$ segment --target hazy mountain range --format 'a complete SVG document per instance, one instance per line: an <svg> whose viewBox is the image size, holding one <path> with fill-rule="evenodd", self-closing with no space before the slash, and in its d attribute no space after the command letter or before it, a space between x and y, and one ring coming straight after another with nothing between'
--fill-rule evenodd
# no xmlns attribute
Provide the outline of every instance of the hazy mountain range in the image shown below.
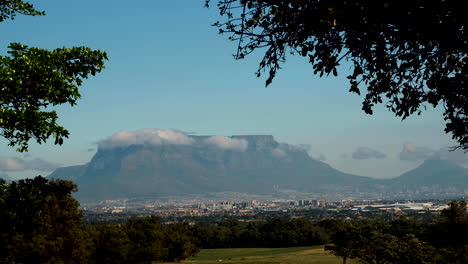
<svg viewBox="0 0 468 264"><path fill-rule="evenodd" d="M390 197L431 194L435 196L462 193L468 189L468 170L446 160L436 159L429 159L417 168L388 181L348 174L335 169L321 161L313 159L302 148L276 142L271 135L255 135L226 137L218 136L193 136L179 137L163 135L143 142L129 141L127 134L101 142L97 152L88 164L61 168L54 171L49 177L74 180L79 186L78 198L85 200L140 197L155 198L174 196L206 195L213 193L242 193L260 195L271 195L277 197L287 197L293 194L302 194L317 197L335 195L345 197L385 196Z"/></svg>

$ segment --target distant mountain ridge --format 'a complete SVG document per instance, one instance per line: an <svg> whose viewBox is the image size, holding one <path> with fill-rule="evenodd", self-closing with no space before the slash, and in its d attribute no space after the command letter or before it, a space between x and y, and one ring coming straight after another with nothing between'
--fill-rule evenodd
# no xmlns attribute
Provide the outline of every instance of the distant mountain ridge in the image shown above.
<svg viewBox="0 0 468 264"><path fill-rule="evenodd" d="M226 137L190 136L190 143L178 144L161 143L155 144L134 144L112 147L100 147L89 163L85 165L59 168L48 177L74 180L79 186L78 199L91 200L137 197L148 197L155 198L169 196L200 195L211 193L233 192L263 195L270 194L280 196L287 192L291 193L336 194L343 195L362 194L379 191L387 192L399 186L417 184L422 180L437 185L437 173L454 173L456 179L468 181L468 173L466 169L441 161L434 167L445 169L431 170L430 161L411 171L397 178L385 181L344 173L335 169L323 162L311 158L304 149L275 141L272 135L247 135ZM422 174L429 175L429 179L420 175ZM430 174L427 170L435 172Z"/></svg>
<svg viewBox="0 0 468 264"><path fill-rule="evenodd" d="M429 185L454 186L461 190L465 189L468 190L468 170L460 166L453 162L436 157L432 157L424 161L421 165L414 169L407 172L396 178L392 179L392 184L403 185Z"/></svg>

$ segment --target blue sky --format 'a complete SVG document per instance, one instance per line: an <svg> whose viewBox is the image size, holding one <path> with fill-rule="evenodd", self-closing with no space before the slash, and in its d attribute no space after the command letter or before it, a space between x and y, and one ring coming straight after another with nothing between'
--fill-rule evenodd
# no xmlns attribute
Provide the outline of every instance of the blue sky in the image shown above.
<svg viewBox="0 0 468 264"><path fill-rule="evenodd" d="M236 45L217 33L217 29L210 25L219 18L216 8L204 9L204 0L182 0L162 1L146 0L132 1L70 1L44 0L31 2L47 14L43 17L18 16L14 21L7 21L0 24L2 55L9 42L19 42L27 45L50 49L65 46L86 46L107 51L109 58L104 71L86 81L81 89L82 98L75 107L65 106L58 107L60 122L72 134L63 146L31 144L29 154L17 153L0 138L0 172L14 178L50 173L45 169L2 170L1 160L15 158L24 164L39 159L64 166L87 163L94 154L97 142L121 130L133 131L145 128L174 129L204 135L271 134L280 142L310 145L310 156L325 158L325 162L342 171L373 177L394 177L417 166L423 159L402 159L400 153L406 143L406 150L431 152L456 144L443 131L444 125L441 111L430 109L421 116L409 118L403 122L381 106L370 116L361 111L361 97L348 92L348 84L345 77L347 67L342 67L340 77L320 78L312 74L311 66L300 57L290 57L269 88L264 87L265 78L256 78L254 74L262 54L258 53L239 62L232 58ZM373 156L372 151L383 154Z"/></svg>

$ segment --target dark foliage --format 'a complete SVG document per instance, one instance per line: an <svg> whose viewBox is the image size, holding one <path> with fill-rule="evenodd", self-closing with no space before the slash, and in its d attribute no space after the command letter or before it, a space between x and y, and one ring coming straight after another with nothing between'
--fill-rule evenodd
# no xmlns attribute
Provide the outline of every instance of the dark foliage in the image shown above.
<svg viewBox="0 0 468 264"><path fill-rule="evenodd" d="M230 248L253 247L287 247L317 245L324 244L328 239L326 231L309 220L305 218L301 218L289 220L279 218L263 221L241 222L237 220L227 220L218 224L204 225L197 225L195 234L202 248Z"/></svg>
<svg viewBox="0 0 468 264"><path fill-rule="evenodd" d="M124 263L151 263L154 261L161 261L170 262L183 260L197 253L199 249L196 244L195 236L193 234L193 228L184 223L171 224L167 225L162 224L159 217L153 216L144 218L130 218L126 224L109 224L92 226L95 250L91 259L93 263L123 264Z"/></svg>
<svg viewBox="0 0 468 264"><path fill-rule="evenodd" d="M338 76L338 65L351 65L352 72L348 77L350 84L349 91L359 94L364 90L365 94L362 107L366 114L372 114L374 105L384 103L387 108L403 119L415 113L419 114L428 106L443 105L446 124L445 132L451 133L453 138L459 142L459 147L468 150L468 35L467 27L468 23L463 1L451 0L307 0L301 1L287 0L219 0L217 5L224 20L215 23L221 33L229 34L231 40L239 42L235 59L241 59L257 50L266 51L257 71L259 77L264 70L268 72L266 85L270 84L286 58L287 54L297 54L308 59L314 73L320 76L332 74Z"/></svg>
<svg viewBox="0 0 468 264"><path fill-rule="evenodd" d="M418 223L408 219L398 219L387 223L380 220L374 222L356 221L349 222L329 221L324 221L323 225L332 228L331 243L325 247L336 255L342 257L345 264L348 258L356 258L365 263L466 263L468 259L468 251L467 228L468 218L466 214L466 202L451 201L448 208L443 210L441 214L444 218L435 222Z"/></svg>
<svg viewBox="0 0 468 264"><path fill-rule="evenodd" d="M58 180L50 181L40 176L33 179L22 180L10 183L0 180L0 264L6 263L43 264L68 263L72 264L91 263L101 264L148 263L155 261L180 261L198 252L197 241L193 233L194 229L187 224L177 224L165 225L161 223L159 218L155 216L144 218L133 218L124 224L112 224L91 226L84 224L78 202L71 196L71 192L76 190L76 185L69 181Z"/></svg>
<svg viewBox="0 0 468 264"><path fill-rule="evenodd" d="M89 241L81 220L82 214L78 208L79 204L71 195L72 191L76 190L76 186L72 182L59 180L51 181L39 176L33 179L28 179L10 183L0 182L0 263L84 263L88 256L87 245Z"/></svg>

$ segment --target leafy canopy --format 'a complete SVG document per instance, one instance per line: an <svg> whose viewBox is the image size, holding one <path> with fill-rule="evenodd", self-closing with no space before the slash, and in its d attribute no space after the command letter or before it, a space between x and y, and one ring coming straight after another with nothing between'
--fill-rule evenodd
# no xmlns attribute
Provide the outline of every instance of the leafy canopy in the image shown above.
<svg viewBox="0 0 468 264"><path fill-rule="evenodd" d="M39 176L33 179L27 179L8 183L0 179L0 263L68 263L73 264L84 263L87 256L86 246L88 242L83 228L84 224L81 219L83 213L79 208L79 203L71 196L71 192L76 191L76 185L69 181L57 180L48 180Z"/></svg>
<svg viewBox="0 0 468 264"><path fill-rule="evenodd" d="M343 229L336 232L330 237L333 244L325 246L325 250L330 250L335 255L343 258L343 264L350 258L358 258L363 263L367 263L371 264L376 263L439 263L434 260L436 251L431 245L416 238L414 234L409 234L399 237L386 233L382 233L374 226L360 222L353 222L355 223L346 225ZM357 223L362 226L352 226Z"/></svg>
<svg viewBox="0 0 468 264"><path fill-rule="evenodd" d="M39 143L44 143L52 135L55 139L55 144L62 144L64 138L68 137L69 133L65 128L57 124L58 114L49 107L67 103L73 106L80 97L78 88L89 75L94 75L102 70L107 56L105 52L84 47L62 48L51 50L36 48L31 48L18 43L10 43L7 56L0 56L0 135L8 140L10 146L18 146L17 151L27 151L29 139L34 139ZM17 13L27 15L44 15L43 12L36 11L31 4L17 0L0 1L0 22L9 19L13 19Z"/></svg>
<svg viewBox="0 0 468 264"><path fill-rule="evenodd" d="M0 22L4 22L2 21L9 19L14 19L17 13L25 15L33 15L31 16L40 15L45 15L45 13L40 11L37 11L33 6L33 5L27 2L24 2L20 0L1 0L0 3Z"/></svg>
<svg viewBox="0 0 468 264"><path fill-rule="evenodd" d="M221 34L229 34L231 40L239 42L235 59L241 59L257 50L261 50L265 53L257 71L257 77L267 70L268 74L266 85L271 83L288 54L297 54L308 59L315 74L320 76L332 74L338 76L338 67L344 62L352 67L352 72L348 77L350 85L349 91L359 94L365 92L362 108L367 114L372 114L374 105L382 103L397 116L404 119L415 113L419 115L428 106L443 106L446 123L445 133L452 133L453 139L457 140L461 149L468 150L468 18L463 7L464 2L456 0L255 0L218 0L217 5L224 20L215 23Z"/></svg>

